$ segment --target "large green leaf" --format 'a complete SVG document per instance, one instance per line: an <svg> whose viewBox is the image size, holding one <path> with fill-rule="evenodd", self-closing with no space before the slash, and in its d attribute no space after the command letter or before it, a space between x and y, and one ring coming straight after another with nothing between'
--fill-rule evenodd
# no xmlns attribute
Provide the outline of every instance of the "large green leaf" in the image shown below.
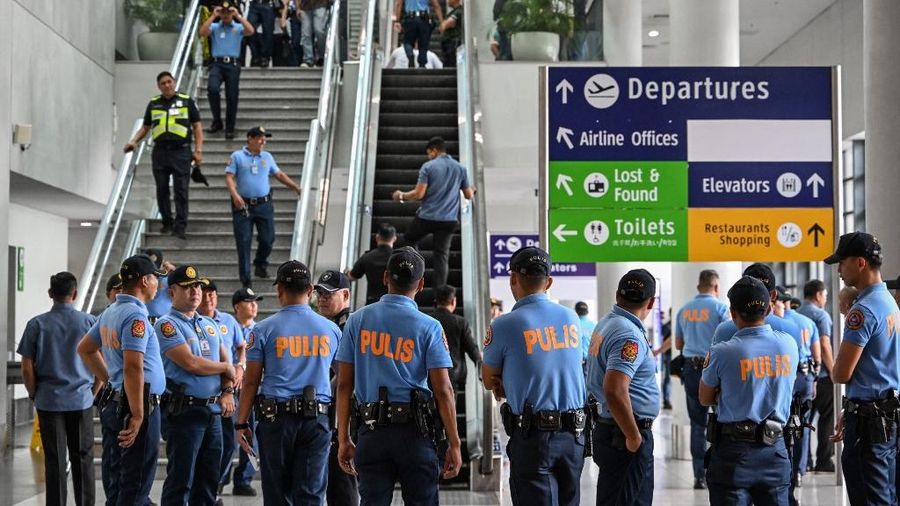
<svg viewBox="0 0 900 506"><path fill-rule="evenodd" d="M505 4L498 20L499 29L509 33L528 32L550 32L565 36L570 35L573 29L572 0L509 0Z"/></svg>
<svg viewBox="0 0 900 506"><path fill-rule="evenodd" d="M184 15L182 0L125 0L124 9L126 16L130 19L143 22L151 32L178 32Z"/></svg>

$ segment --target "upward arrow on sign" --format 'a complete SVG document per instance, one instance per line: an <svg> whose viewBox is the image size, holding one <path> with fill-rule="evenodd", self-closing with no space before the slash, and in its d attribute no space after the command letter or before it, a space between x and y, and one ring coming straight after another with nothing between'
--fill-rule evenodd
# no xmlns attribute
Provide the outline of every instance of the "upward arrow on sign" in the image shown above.
<svg viewBox="0 0 900 506"><path fill-rule="evenodd" d="M494 244L497 249L504 249L506 243L504 240L500 239L498 239Z"/></svg>
<svg viewBox="0 0 900 506"><path fill-rule="evenodd" d="M806 184L807 187L812 186L813 198L819 198L819 188L824 187L825 183L824 179L815 172L807 179Z"/></svg>
<svg viewBox="0 0 900 506"><path fill-rule="evenodd" d="M562 104L567 104L568 100L568 93L574 92L574 88L571 83L567 80L563 78L558 84L555 89L556 93L561 93Z"/></svg>
<svg viewBox="0 0 900 506"><path fill-rule="evenodd" d="M502 262L498 262L494 264L493 269L499 274L503 273L505 268L505 266Z"/></svg>
<svg viewBox="0 0 900 506"><path fill-rule="evenodd" d="M565 174L560 173L557 178L556 185L557 189L563 189L570 197L573 196L573 192L569 184L573 181L572 177Z"/></svg>
<svg viewBox="0 0 900 506"><path fill-rule="evenodd" d="M819 242L819 236L825 234L825 230L817 223L813 223L815 224L808 230L807 235L813 235L814 246L818 248Z"/></svg>
<svg viewBox="0 0 900 506"><path fill-rule="evenodd" d="M575 133L570 129L560 126L558 129L556 139L558 143L562 142L564 141L567 146L569 150L573 149L573 144L569 136Z"/></svg>

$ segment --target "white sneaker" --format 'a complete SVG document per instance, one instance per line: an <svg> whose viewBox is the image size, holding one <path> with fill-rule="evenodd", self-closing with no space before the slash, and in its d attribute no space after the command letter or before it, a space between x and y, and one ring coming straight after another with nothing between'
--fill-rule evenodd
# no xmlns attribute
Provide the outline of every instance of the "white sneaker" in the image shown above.
<svg viewBox="0 0 900 506"><path fill-rule="evenodd" d="M311 64L310 66L309 64L304 62L299 66L302 68L311 68Z"/></svg>

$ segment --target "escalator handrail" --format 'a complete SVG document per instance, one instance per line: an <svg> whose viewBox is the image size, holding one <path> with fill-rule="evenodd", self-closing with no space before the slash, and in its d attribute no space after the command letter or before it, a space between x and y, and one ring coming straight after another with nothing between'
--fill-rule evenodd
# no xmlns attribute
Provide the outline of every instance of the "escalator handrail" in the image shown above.
<svg viewBox="0 0 900 506"><path fill-rule="evenodd" d="M86 311L91 307L103 281L101 275L111 254L113 243L124 213L134 180L134 172L143 154L151 143L150 138L145 138L134 151L125 155L121 163L94 240L84 269L79 280L78 295L75 306ZM180 85L190 62L191 53L199 20L199 0L192 0L189 5L169 69L176 81L176 87ZM141 128L142 120L137 119L130 133L132 137Z"/></svg>
<svg viewBox="0 0 900 506"><path fill-rule="evenodd" d="M306 145L300 183L301 191L296 210L290 258L301 261L308 266L312 266L316 255L314 251L318 244L315 238L316 220L310 217L312 209L322 207L316 205L321 199L311 203L314 185L330 179L331 162L327 159L331 153L330 145L333 138L337 115L337 102L341 68L339 60L340 56L339 19L342 6L340 0L335 0L332 7L328 36L326 43L325 63L321 83L317 117L311 121L309 138ZM323 184L319 189L322 198L327 198L326 188Z"/></svg>

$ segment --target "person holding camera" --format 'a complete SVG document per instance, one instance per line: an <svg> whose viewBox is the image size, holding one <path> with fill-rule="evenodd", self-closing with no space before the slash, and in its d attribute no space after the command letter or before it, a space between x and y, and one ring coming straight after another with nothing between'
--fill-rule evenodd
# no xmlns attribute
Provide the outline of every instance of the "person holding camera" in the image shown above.
<svg viewBox="0 0 900 506"><path fill-rule="evenodd" d="M270 152L262 150L271 134L263 126L250 128L247 133L247 144L241 149L233 152L225 172L226 185L231 196L233 224L238 254L240 279L243 287L248 288L252 286L250 270L250 255L253 227L257 229L258 247L254 263L256 277L268 278L268 259L275 239L274 212L269 176L273 177L299 194L301 190L298 184L279 169Z"/></svg>

